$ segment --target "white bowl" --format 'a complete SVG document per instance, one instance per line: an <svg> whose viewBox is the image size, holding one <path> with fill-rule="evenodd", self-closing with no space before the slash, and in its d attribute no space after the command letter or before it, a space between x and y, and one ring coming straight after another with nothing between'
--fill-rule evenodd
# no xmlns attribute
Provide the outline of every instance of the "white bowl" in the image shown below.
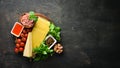
<svg viewBox="0 0 120 68"><path fill-rule="evenodd" d="M52 35L48 35L45 40L46 40L50 37L55 41L50 45L48 49L52 48L55 44L57 41Z"/></svg>

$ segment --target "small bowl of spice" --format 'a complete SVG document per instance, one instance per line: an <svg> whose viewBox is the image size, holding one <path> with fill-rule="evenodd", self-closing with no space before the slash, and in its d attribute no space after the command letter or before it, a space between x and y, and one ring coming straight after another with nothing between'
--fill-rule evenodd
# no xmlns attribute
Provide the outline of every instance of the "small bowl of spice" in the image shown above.
<svg viewBox="0 0 120 68"><path fill-rule="evenodd" d="M48 35L45 40L47 45L49 46L49 49L53 47L57 41L56 40L52 35Z"/></svg>

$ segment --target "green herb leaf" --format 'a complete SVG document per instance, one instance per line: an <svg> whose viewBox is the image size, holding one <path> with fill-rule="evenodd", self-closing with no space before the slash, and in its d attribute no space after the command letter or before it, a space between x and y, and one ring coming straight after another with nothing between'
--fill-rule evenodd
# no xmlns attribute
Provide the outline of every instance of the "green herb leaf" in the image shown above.
<svg viewBox="0 0 120 68"><path fill-rule="evenodd" d="M58 32L60 32L61 28L59 27L55 27L55 31Z"/></svg>
<svg viewBox="0 0 120 68"><path fill-rule="evenodd" d="M48 34L50 34L58 41L60 41L61 37L60 39L60 34L61 28L56 26L52 23L50 25L50 29Z"/></svg>
<svg viewBox="0 0 120 68"><path fill-rule="evenodd" d="M48 53L45 51L43 51L43 54L46 55Z"/></svg>
<svg viewBox="0 0 120 68"><path fill-rule="evenodd" d="M50 24L50 28L52 31L55 27L55 26L52 22L52 24Z"/></svg>
<svg viewBox="0 0 120 68"><path fill-rule="evenodd" d="M35 15L34 11L30 11L29 14L30 15Z"/></svg>
<svg viewBox="0 0 120 68"><path fill-rule="evenodd" d="M29 16L30 14L29 19L35 21L36 22L38 18L38 17L34 15L36 14L32 11L30 11L29 14Z"/></svg>
<svg viewBox="0 0 120 68"><path fill-rule="evenodd" d="M33 49L33 52L37 54L36 55L34 59L33 57L34 61L36 61L43 60L47 58L48 56L52 56L53 54L53 50L52 49L48 49L48 45L46 45L44 41L43 41L41 45L38 47Z"/></svg>

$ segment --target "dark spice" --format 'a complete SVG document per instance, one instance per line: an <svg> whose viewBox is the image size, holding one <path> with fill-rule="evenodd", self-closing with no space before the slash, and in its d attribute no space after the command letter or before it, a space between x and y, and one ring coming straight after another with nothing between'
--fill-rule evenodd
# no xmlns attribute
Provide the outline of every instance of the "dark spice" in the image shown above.
<svg viewBox="0 0 120 68"><path fill-rule="evenodd" d="M46 44L49 46L53 44L54 42L54 40L50 37L46 40Z"/></svg>

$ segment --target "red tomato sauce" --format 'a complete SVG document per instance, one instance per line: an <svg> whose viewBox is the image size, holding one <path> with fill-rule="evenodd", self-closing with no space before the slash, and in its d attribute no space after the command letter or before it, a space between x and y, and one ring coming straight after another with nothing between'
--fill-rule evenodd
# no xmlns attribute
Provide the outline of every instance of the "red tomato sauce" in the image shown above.
<svg viewBox="0 0 120 68"><path fill-rule="evenodd" d="M18 37L23 29L25 27L23 25L17 22L16 22L11 32L12 34Z"/></svg>

